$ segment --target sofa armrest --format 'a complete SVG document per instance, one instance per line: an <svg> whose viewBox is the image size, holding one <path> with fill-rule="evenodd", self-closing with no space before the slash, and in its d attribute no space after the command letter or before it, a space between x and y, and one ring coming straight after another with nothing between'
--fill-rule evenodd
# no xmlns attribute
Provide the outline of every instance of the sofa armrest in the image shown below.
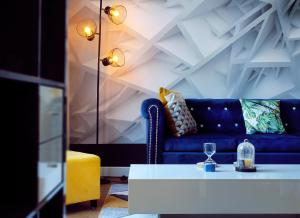
<svg viewBox="0 0 300 218"><path fill-rule="evenodd" d="M161 163L162 157L162 148L164 143L165 135L165 117L164 108L162 104L158 99L150 98L151 99L147 99L142 103L141 110L142 116L145 118L146 122L146 127L147 149L147 161L145 161L149 164L154 164Z"/></svg>

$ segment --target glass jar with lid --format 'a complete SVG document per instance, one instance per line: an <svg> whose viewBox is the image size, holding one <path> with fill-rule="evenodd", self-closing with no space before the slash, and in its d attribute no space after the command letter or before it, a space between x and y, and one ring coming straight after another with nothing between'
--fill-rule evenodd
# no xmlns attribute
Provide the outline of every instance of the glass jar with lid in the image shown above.
<svg viewBox="0 0 300 218"><path fill-rule="evenodd" d="M240 143L237 149L237 156L236 171L247 172L254 172L256 171L255 162L255 149L254 145L250 143L246 138L243 143L242 141L241 145Z"/></svg>

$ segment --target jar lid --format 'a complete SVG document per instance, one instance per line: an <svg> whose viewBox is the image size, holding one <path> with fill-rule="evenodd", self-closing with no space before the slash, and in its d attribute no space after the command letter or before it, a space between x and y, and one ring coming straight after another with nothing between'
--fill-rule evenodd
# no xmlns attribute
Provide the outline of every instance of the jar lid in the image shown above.
<svg viewBox="0 0 300 218"><path fill-rule="evenodd" d="M250 143L248 139L243 139L245 140L241 143L240 143L238 147L245 146L253 146L253 147L255 146L251 143Z"/></svg>

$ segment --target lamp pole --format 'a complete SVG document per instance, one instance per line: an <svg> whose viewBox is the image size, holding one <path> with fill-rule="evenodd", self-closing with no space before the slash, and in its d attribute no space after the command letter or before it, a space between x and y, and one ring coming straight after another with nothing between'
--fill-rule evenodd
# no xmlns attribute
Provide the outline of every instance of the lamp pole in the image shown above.
<svg viewBox="0 0 300 218"><path fill-rule="evenodd" d="M96 118L96 145L99 145L99 106L100 102L99 98L100 84L100 71L101 57L100 59L101 51L101 25L102 7L102 0L100 0L99 17L99 29L98 46L98 52L97 69L97 96L96 94L97 100ZM110 183L110 181L102 177L100 182L101 184L105 184Z"/></svg>
<svg viewBox="0 0 300 218"><path fill-rule="evenodd" d="M97 100L96 117L96 144L99 145L99 106L100 100L99 102L100 80L100 65L101 59L100 61L101 49L101 25L102 7L102 0L100 0L99 17L99 29L98 46L98 52L97 69L97 95L96 93Z"/></svg>

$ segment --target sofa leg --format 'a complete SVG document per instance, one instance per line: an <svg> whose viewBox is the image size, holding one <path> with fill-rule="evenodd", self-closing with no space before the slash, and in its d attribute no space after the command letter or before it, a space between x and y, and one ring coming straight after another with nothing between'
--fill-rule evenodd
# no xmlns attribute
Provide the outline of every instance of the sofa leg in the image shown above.
<svg viewBox="0 0 300 218"><path fill-rule="evenodd" d="M91 207L96 208L97 206L97 200L90 200L90 203Z"/></svg>

